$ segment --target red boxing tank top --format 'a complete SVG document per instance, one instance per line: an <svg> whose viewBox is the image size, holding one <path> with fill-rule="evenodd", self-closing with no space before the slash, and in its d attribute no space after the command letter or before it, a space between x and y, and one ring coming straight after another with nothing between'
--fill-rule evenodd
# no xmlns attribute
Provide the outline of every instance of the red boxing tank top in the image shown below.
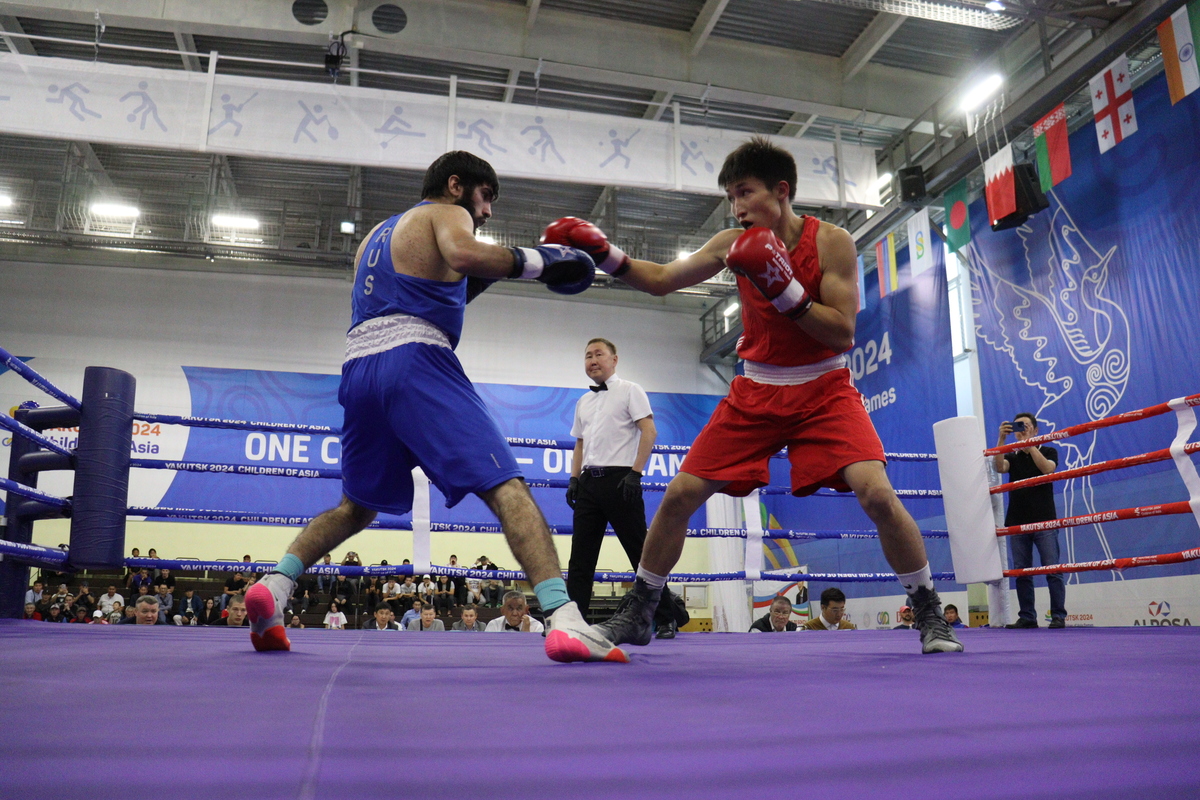
<svg viewBox="0 0 1200 800"><path fill-rule="evenodd" d="M812 364L839 354L805 332L793 321L778 312L744 276L738 275L737 282L742 309L744 331L738 342L737 351L741 359L779 366L798 366ZM814 217L804 215L802 232L799 241L789 254L795 278L816 302L821 302L820 287L822 276L816 242L816 235L821 223Z"/></svg>

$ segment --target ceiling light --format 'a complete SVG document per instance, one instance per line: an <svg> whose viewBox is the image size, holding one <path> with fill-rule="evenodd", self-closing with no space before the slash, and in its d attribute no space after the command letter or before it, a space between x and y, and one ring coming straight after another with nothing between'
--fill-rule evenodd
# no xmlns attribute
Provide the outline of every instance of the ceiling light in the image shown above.
<svg viewBox="0 0 1200 800"><path fill-rule="evenodd" d="M120 204L98 202L91 205L90 210L93 216L113 218L128 219L137 218L140 214L139 209L132 206Z"/></svg>
<svg viewBox="0 0 1200 800"><path fill-rule="evenodd" d="M890 171L878 177L874 188L879 192L892 183L893 175Z"/></svg>
<svg viewBox="0 0 1200 800"><path fill-rule="evenodd" d="M1006 6L998 0L990 0L984 6L989 10L995 12L1000 12L1005 10Z"/></svg>
<svg viewBox="0 0 1200 800"><path fill-rule="evenodd" d="M735 301L731 303L725 308L723 312L724 316L728 318L738 311L740 307L739 303Z"/></svg>
<svg viewBox="0 0 1200 800"><path fill-rule="evenodd" d="M4 208L11 207L13 203L11 196L0 194L0 208Z"/></svg>
<svg viewBox="0 0 1200 800"><path fill-rule="evenodd" d="M993 74L985 78L964 94L960 107L962 111L969 112L974 111L997 92L1003 84L1003 77L998 74Z"/></svg>
<svg viewBox="0 0 1200 800"><path fill-rule="evenodd" d="M486 244L493 245L498 244L495 238L489 235L483 234L477 234L475 238L478 242Z"/></svg>
<svg viewBox="0 0 1200 800"><path fill-rule="evenodd" d="M259 226L258 220L253 218L220 214L212 215L211 221L214 226L222 228L226 228L238 230L257 230Z"/></svg>
<svg viewBox="0 0 1200 800"><path fill-rule="evenodd" d="M340 223L340 233L348 235L353 235L356 230L356 226L354 222L350 221L344 221Z"/></svg>

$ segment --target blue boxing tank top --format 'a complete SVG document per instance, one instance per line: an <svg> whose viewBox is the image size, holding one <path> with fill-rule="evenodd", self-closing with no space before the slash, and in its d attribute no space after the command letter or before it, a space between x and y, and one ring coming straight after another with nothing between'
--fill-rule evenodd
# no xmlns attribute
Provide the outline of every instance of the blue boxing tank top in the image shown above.
<svg viewBox="0 0 1200 800"><path fill-rule="evenodd" d="M402 274L395 271L390 250L391 235L402 213L389 218L372 233L357 265L352 298L352 330L367 320L395 314L405 314L421 318L435 325L447 334L452 348L457 346L462 330L466 300L466 280L443 282Z"/></svg>

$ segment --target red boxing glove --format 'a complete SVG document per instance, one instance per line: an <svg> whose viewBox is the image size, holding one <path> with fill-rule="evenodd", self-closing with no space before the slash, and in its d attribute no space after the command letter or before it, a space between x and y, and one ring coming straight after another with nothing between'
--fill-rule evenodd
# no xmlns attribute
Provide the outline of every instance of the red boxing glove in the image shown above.
<svg viewBox="0 0 1200 800"><path fill-rule="evenodd" d="M755 227L749 229L738 237L728 251L726 263L731 270L746 277L779 312L794 320L799 318L809 311L814 302L794 276L786 246L769 228Z"/></svg>
<svg viewBox="0 0 1200 800"><path fill-rule="evenodd" d="M593 258L597 268L614 277L619 277L627 272L631 266L630 258L614 244L610 243L604 233L595 225L577 217L563 217L548 225L542 237L542 243L567 245L583 250Z"/></svg>

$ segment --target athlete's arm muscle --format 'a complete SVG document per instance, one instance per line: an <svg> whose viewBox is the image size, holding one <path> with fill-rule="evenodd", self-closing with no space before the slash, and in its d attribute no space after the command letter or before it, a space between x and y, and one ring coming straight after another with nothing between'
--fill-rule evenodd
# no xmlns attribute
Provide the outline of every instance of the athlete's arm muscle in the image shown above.
<svg viewBox="0 0 1200 800"><path fill-rule="evenodd" d="M818 255L823 274L820 286L821 303L813 303L812 308L795 323L813 338L837 352L842 352L853 346L858 300L857 275L857 252L852 238L847 231L823 222L817 236Z"/></svg>
<svg viewBox="0 0 1200 800"><path fill-rule="evenodd" d="M716 234L699 250L687 257L664 264L641 260L632 260L630 270L620 277L630 286L656 296L662 296L683 288L697 284L714 276L725 268L725 258L730 246L741 232L740 230L727 230Z"/></svg>
<svg viewBox="0 0 1200 800"><path fill-rule="evenodd" d="M491 279L508 278L513 269L514 254L507 248L478 241L475 237L470 212L460 206L446 204L431 206L429 214L435 240L442 258L451 269L462 274Z"/></svg>

